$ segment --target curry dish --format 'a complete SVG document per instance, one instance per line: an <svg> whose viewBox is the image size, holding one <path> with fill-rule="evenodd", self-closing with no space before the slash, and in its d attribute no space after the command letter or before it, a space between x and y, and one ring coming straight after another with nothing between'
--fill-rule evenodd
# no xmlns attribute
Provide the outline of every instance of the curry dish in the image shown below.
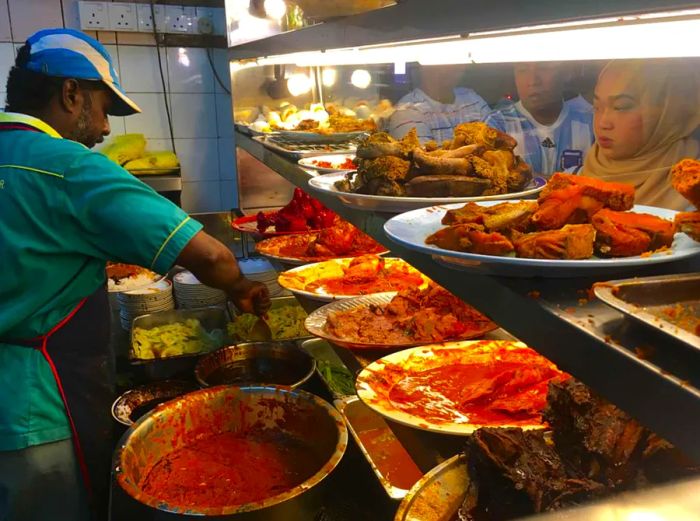
<svg viewBox="0 0 700 521"><path fill-rule="evenodd" d="M350 310L329 312L325 331L348 342L367 343L382 345L395 344L404 345L408 342L441 342L447 340L473 338L498 327L486 317L438 285L432 284L425 289L412 288L398 293L387 306L371 305Z"/></svg>

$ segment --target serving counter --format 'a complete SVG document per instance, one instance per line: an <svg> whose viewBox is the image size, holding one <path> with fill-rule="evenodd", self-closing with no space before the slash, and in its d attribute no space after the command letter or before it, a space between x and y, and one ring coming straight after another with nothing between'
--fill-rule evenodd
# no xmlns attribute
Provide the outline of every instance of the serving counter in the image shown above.
<svg viewBox="0 0 700 521"><path fill-rule="evenodd" d="M408 250L388 238L382 226L392 215L379 212L362 212L348 208L335 197L310 192L327 206L374 238L390 250L392 256L400 257L498 323L506 332L521 340L614 403L654 431L663 436L696 459L700 459L700 447L697 443L700 425L700 352L629 320L591 295L593 283L619 278L700 271L700 257L662 265L608 272L602 276L569 278L507 277L455 270L439 264L429 255ZM249 137L237 132L236 144L295 185L308 190L307 182L313 175L286 157L271 151ZM357 370L372 360L339 347L338 352L351 370Z"/></svg>

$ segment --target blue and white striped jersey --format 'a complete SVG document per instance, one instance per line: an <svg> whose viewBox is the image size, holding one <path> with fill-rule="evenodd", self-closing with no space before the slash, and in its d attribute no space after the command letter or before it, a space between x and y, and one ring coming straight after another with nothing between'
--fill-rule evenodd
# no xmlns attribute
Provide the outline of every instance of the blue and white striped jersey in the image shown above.
<svg viewBox="0 0 700 521"><path fill-rule="evenodd" d="M417 134L421 143L433 140L439 143L453 138L453 130L460 123L483 120L490 112L489 106L473 89L459 87L454 89L455 98L453 104L446 104L440 103L427 96L421 89L416 89L401 98L397 104L396 109L389 120L388 131L393 137L399 139L406 135L414 126L417 130Z"/></svg>
<svg viewBox="0 0 700 521"><path fill-rule="evenodd" d="M574 101L566 101L557 120L552 125L544 125L538 122L534 118L523 106L521 101L491 113L484 121L490 126L507 133L517 140L518 145L514 151L532 166L533 173L548 177L557 171L563 171L582 165L584 157L594 141L592 122L592 108L582 103L582 98Z"/></svg>

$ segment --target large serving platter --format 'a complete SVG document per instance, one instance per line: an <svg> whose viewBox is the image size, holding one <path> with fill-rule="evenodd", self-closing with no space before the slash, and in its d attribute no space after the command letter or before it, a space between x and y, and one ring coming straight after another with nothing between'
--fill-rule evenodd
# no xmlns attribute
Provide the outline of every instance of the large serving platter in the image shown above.
<svg viewBox="0 0 700 521"><path fill-rule="evenodd" d="M340 311L349 311L361 307L367 307L371 305L384 306L389 304L397 292L385 292L348 299L338 300L315 310L308 316L305 322L306 329L313 335L324 339L337 345L351 349L359 349L396 350L425 344L425 341L408 341L401 343L373 343L352 341L335 335L326 330L326 325L329 313ZM495 323L481 330L473 332L468 338L477 338L497 328Z"/></svg>
<svg viewBox="0 0 700 521"><path fill-rule="evenodd" d="M283 130L279 130L278 134L282 137L288 140L300 143L317 143L321 144L328 143L340 143L354 140L364 136L368 133L364 131L325 133L309 131Z"/></svg>
<svg viewBox="0 0 700 521"><path fill-rule="evenodd" d="M342 173L330 173L311 178L308 182L310 188L321 193L329 194L337 198L350 208L369 211L379 211L393 213L399 213L435 205L447 205L455 203L461 203L487 201L500 201L510 199L518 199L533 196L539 193L547 183L543 177L535 177L523 191L496 195L467 197L406 197L360 194L341 191L335 187L335 183L342 180L346 174Z"/></svg>
<svg viewBox="0 0 700 521"><path fill-rule="evenodd" d="M454 267L466 269L491 268L510 268L513 275L532 276L536 275L546 277L561 276L560 270L568 276L585 276L597 271L613 271L625 268L672 262L700 254L700 244L694 241L684 234L676 234L672 246L669 250L641 256L614 258L593 258L581 260L555 260L520 258L508 256L493 256L448 250L424 243L427 237L445 226L440 223L447 210L461 208L462 204L451 204L410 211L391 218L384 225L385 232L394 241L410 249L434 255L443 263L449 263ZM677 212L666 209L640 205L634 205L632 212L645 213L672 220ZM484 206L494 206L499 202L492 201L480 203Z"/></svg>
<svg viewBox="0 0 700 521"><path fill-rule="evenodd" d="M311 232L320 231L320 229L315 229L300 231L279 231L273 226L268 227L264 232L260 232L257 226L257 215L255 214L239 217L232 221L231 224L232 228L238 232L251 234L255 237L267 238L276 236L305 234ZM278 213L275 211L264 212L268 217L276 213Z"/></svg>
<svg viewBox="0 0 700 521"><path fill-rule="evenodd" d="M322 155L318 156L301 158L298 162L299 165L305 168L317 171L322 174L331 173L336 173L341 172L345 173L354 171L356 168L349 169L336 167L333 166L329 167L318 166L317 162L328 162L332 165L339 165L343 163L348 159L354 159L355 155L353 154L330 154L328 155Z"/></svg>
<svg viewBox="0 0 700 521"><path fill-rule="evenodd" d="M312 291L304 289L307 284L322 279L343 276L345 270L354 259L350 258L340 258L301 266L281 273L278 278L279 284L296 295L303 296L314 300L326 302L343 299L347 299L362 296L361 294L336 294L328 292L322 285ZM385 258L385 268L402 265L407 267L409 271L422 276L424 281L421 288L427 287L429 279L413 268L404 261L396 258Z"/></svg>
<svg viewBox="0 0 700 521"><path fill-rule="evenodd" d="M357 376L356 387L358 397L377 413L391 420L417 429L445 434L468 435L483 427L497 426L502 428L517 427L524 429L545 429L545 424L539 420L515 421L510 425L499 422L495 425L472 423L469 418L456 412L452 421L443 421L437 422L419 415L415 415L395 407L379 388L381 386L391 385L402 378L403 371L397 371L395 367L418 371L434 369L444 363L444 357L437 354L440 350L458 350L451 362L459 364L460 356L469 361L474 353L486 353L498 349L517 349L528 348L524 343L511 341L487 340L489 341L459 341L415 347L390 354L366 366ZM450 408L444 398L431 396L430 399L436 409Z"/></svg>
<svg viewBox="0 0 700 521"><path fill-rule="evenodd" d="M303 241L309 244L316 238L317 232L271 237L256 244L256 249L261 255L285 264L294 265L300 265L329 260L335 258L349 257L347 255L341 255L324 257L302 256L294 257L278 253L280 247L289 241ZM384 255L389 251L376 242L377 248L373 251L358 252L355 256L367 254L373 254Z"/></svg>

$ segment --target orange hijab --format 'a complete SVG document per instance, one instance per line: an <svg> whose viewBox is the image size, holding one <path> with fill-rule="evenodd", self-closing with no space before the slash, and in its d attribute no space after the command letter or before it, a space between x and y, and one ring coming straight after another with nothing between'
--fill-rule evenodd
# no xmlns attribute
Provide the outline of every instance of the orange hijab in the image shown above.
<svg viewBox="0 0 700 521"><path fill-rule="evenodd" d="M644 144L632 157L617 160L605 158L596 142L586 155L581 174L599 179L633 184L636 189L635 203L681 210L690 204L673 189L670 180L670 168L683 158L698 158L700 153L700 143L691 136L700 126L700 78L696 63L677 59L661 60L617 60L609 62L600 73L599 78L606 74L618 74L622 93L626 92L639 100L644 126Z"/></svg>

